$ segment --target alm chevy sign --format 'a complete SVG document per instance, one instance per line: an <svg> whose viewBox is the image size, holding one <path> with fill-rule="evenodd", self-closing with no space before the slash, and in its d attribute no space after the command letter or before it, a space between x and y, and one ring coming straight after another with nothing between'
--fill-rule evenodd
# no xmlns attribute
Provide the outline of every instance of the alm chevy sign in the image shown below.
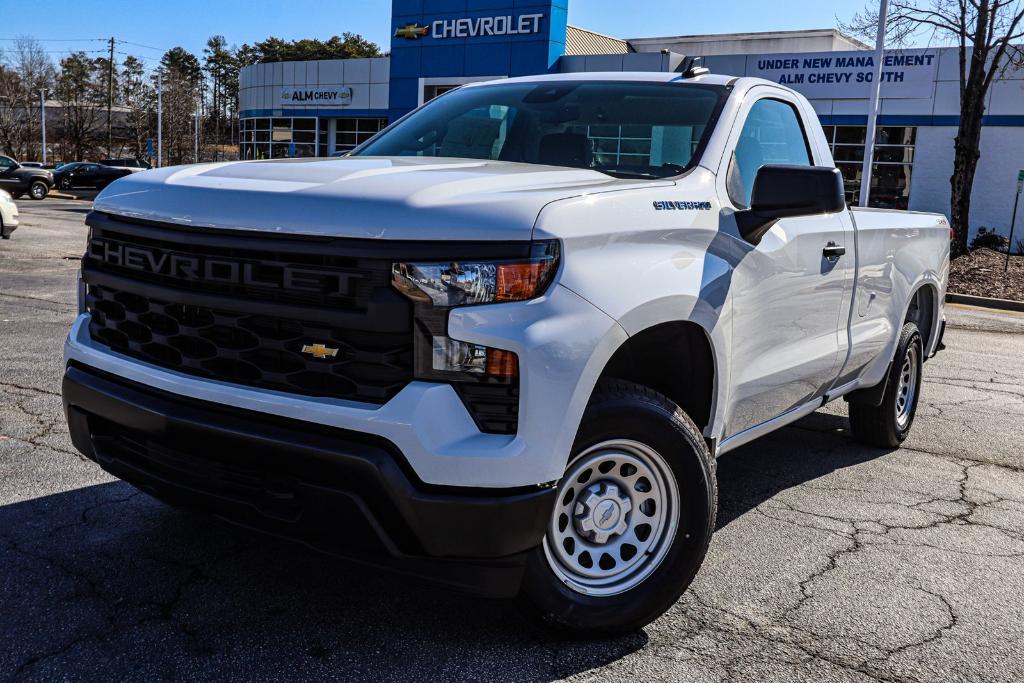
<svg viewBox="0 0 1024 683"><path fill-rule="evenodd" d="M286 107L304 105L327 105L342 106L350 104L352 99L352 87L330 86L317 88L284 88L279 91L279 106Z"/></svg>

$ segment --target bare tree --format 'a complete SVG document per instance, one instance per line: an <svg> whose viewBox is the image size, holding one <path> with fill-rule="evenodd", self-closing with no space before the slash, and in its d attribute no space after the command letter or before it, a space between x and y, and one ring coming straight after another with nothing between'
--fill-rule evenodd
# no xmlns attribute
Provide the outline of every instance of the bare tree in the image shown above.
<svg viewBox="0 0 1024 683"><path fill-rule="evenodd" d="M36 160L41 157L40 116L41 112L40 91L51 86L54 78L54 67L42 45L33 38L23 36L16 39L13 50L3 56L7 58L0 61L0 143L8 153L22 160Z"/></svg>
<svg viewBox="0 0 1024 683"><path fill-rule="evenodd" d="M155 108L155 93L153 87L146 82L144 64L137 58L128 54L124 59L119 81L119 99L126 109L125 122L128 149L133 157L142 158L146 150L146 141L154 136L153 120Z"/></svg>
<svg viewBox="0 0 1024 683"><path fill-rule="evenodd" d="M954 143L954 164L950 180L951 190L950 220L954 230L954 251L959 254L967 252L971 195L980 154L980 142L985 103L993 80L1009 69L1018 68L1024 63L1024 48L1013 43L1024 38L1024 0L896 0L890 4L887 38L893 44L904 45L925 32L933 32L954 39L959 48L960 120ZM878 24L877 13L869 7L842 26L845 30L865 36L874 36Z"/></svg>
<svg viewBox="0 0 1024 683"><path fill-rule="evenodd" d="M61 155L64 159L80 160L90 158L97 149L100 140L101 126L100 113L103 98L99 81L100 72L95 62L89 59L85 53L76 52L61 60L61 70L57 79L56 96L61 105L62 113L59 131Z"/></svg>

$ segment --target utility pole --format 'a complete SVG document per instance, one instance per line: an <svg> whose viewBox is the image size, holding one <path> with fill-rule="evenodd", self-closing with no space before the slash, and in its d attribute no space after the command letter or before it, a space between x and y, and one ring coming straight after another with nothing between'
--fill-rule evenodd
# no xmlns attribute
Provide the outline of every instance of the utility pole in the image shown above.
<svg viewBox="0 0 1024 683"><path fill-rule="evenodd" d="M112 115L113 93L113 80L115 37L110 37L109 42L108 81L107 114L107 154L113 156L112 143Z"/></svg>
<svg viewBox="0 0 1024 683"><path fill-rule="evenodd" d="M871 178L876 127L880 101L880 92L884 58L884 49L888 7L888 0L880 0L880 6L878 16L878 25L876 37L874 78L871 84L871 92L866 133L864 157L862 169L859 206L864 207L869 206Z"/></svg>
<svg viewBox="0 0 1024 683"><path fill-rule="evenodd" d="M197 104L195 114L195 126L194 149L194 163L199 163L199 137L200 115L200 108L198 102Z"/></svg>
<svg viewBox="0 0 1024 683"><path fill-rule="evenodd" d="M42 149L42 163L45 165L47 161L46 126L46 117L45 102L46 90L41 88L40 93L41 119Z"/></svg>
<svg viewBox="0 0 1024 683"><path fill-rule="evenodd" d="M157 96L158 94L157 129L157 167L162 167L162 72L158 70Z"/></svg>

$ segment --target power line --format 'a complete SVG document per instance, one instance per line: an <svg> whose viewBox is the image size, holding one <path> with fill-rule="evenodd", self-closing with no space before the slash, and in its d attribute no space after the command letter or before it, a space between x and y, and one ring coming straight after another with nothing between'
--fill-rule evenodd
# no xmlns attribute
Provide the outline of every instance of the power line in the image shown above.
<svg viewBox="0 0 1024 683"><path fill-rule="evenodd" d="M78 38L72 39L68 38L60 39L43 39L32 36L21 36L23 37L11 38L0 38L0 41L18 41L26 39L33 40L39 42L76 42L99 41L106 41L106 38Z"/></svg>
<svg viewBox="0 0 1024 683"><path fill-rule="evenodd" d="M166 52L167 49L155 47L138 43L133 42L119 39L117 42L142 48L154 50L160 52Z"/></svg>

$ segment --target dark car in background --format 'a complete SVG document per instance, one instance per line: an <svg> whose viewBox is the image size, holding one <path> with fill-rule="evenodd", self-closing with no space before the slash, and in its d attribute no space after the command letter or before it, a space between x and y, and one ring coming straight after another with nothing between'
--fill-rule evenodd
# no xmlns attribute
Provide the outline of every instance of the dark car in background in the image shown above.
<svg viewBox="0 0 1024 683"><path fill-rule="evenodd" d="M144 160L132 158L117 158L115 159L107 159L101 160L97 163L107 166L133 169L146 170L151 168L150 164Z"/></svg>
<svg viewBox="0 0 1024 683"><path fill-rule="evenodd" d="M131 174L133 171L127 168L108 166L93 162L74 162L60 166L53 174L54 182L59 189L63 190L82 189L87 188L102 189L115 180Z"/></svg>
<svg viewBox="0 0 1024 683"><path fill-rule="evenodd" d="M25 194L35 200L42 200L54 185L54 177L50 171L40 168L25 167L10 157L0 155L0 189L7 191L14 197L18 198Z"/></svg>

